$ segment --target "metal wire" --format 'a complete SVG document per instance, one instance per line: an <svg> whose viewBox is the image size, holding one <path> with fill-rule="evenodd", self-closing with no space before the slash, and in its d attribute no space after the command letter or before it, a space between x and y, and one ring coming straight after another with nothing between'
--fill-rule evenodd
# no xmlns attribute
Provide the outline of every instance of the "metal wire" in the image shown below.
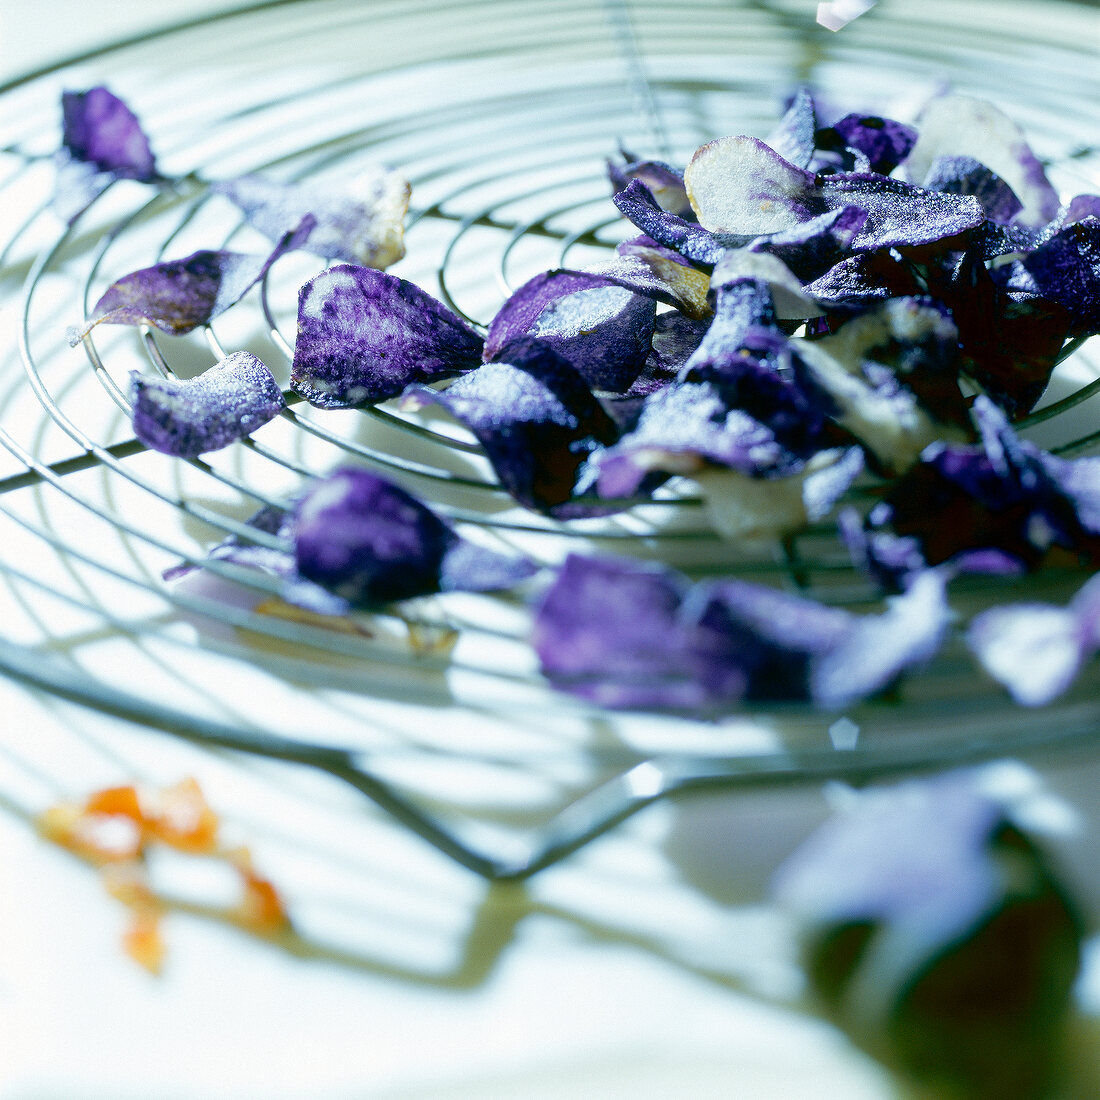
<svg viewBox="0 0 1100 1100"><path fill-rule="evenodd" d="M285 378L293 348L295 288L307 275L300 257L281 260L254 295L194 339L97 329L81 352L64 347L64 325L80 321L108 283L127 271L198 248L254 240L236 212L207 194L207 182L249 171L296 179L342 176L370 162L398 165L413 182L407 258L397 269L482 326L509 290L542 269L606 254L624 232L610 214L603 162L619 142L674 161L721 132L767 132L785 91L809 77L827 100L861 106L931 87L945 76L1017 114L1066 191L1100 190L1100 158L1080 148L1093 98L1050 77L1070 70L1092 82L1082 5L1017 4L1019 19L990 21L983 5L888 6L835 37L814 27L800 2L711 0L675 9L653 1L467 0L442 8L420 1L283 0L118 45L0 87L10 109L0 129L0 194L18 214L0 247L0 273L20 320L2 363L0 518L12 533L1 556L11 613L0 669L63 696L194 740L321 768L347 780L437 848L486 877L523 877L563 857L655 798L702 788L868 775L1092 741L1097 715L1094 672L1036 725L975 674L956 644L892 700L876 700L849 713L861 736L854 751L832 748L832 717L789 706L704 722L649 716L610 716L547 690L531 666L522 601L504 597L448 598L364 622L355 634L273 616L262 602L278 591L272 579L216 561L208 565L209 584L166 585L158 574L233 534L279 549L281 540L249 529L244 518L260 504L286 504L306 479L350 460L386 470L470 534L553 563L571 548L606 548L670 561L689 571L769 578L837 604L863 608L871 596L825 524L778 545L731 547L710 533L695 493L673 484L660 499L613 518L562 524L517 511L464 431L389 408L331 415L292 403L280 420L228 451L186 463L147 453L128 433L128 370L186 377L235 347L249 346ZM174 187L114 186L68 227L43 206L59 89L107 81L138 109ZM535 834L490 845L466 839L470 808L427 803L415 780L385 781L387 759L420 753L425 761L475 759L547 779L558 795ZM1099 369L1088 346L1060 366L1049 404L1027 422L1069 453L1092 443ZM485 719L485 742L441 737L431 707ZM1082 578L1056 571L1035 580L1028 597L1062 599ZM397 701L402 719L391 729L376 717L375 699ZM87 639L109 637L131 647L109 661ZM989 594L978 583L959 598L977 606ZM239 682L253 685L250 708L241 714ZM451 629L459 634L453 655L438 648Z"/></svg>

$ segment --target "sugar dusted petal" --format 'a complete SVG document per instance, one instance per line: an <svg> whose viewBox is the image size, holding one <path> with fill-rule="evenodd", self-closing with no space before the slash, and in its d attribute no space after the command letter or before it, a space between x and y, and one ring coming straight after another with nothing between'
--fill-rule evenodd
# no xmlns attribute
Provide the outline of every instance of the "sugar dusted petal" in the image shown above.
<svg viewBox="0 0 1100 1100"><path fill-rule="evenodd" d="M731 239L712 233L695 222L686 220L662 209L652 195L640 180L633 180L627 188L614 196L614 203L623 215L653 240L677 252L693 262L711 265L719 260L726 247L743 245L752 236L743 234Z"/></svg>
<svg viewBox="0 0 1100 1100"><path fill-rule="evenodd" d="M713 272L711 282L713 292L721 298L722 292L738 283L751 283L766 289L774 307L775 317L782 319L803 319L820 315L824 310L803 291L800 281L780 258L770 251L743 248L727 250Z"/></svg>
<svg viewBox="0 0 1100 1100"><path fill-rule="evenodd" d="M501 554L463 538L457 538L449 546L441 563L439 586L441 592L477 592L494 591L513 587L535 575L539 568L528 558Z"/></svg>
<svg viewBox="0 0 1100 1100"><path fill-rule="evenodd" d="M298 333L295 347L291 386L312 404L322 408L348 408L375 403L397 395L409 384L443 378L474 368L481 362L482 338L442 304L414 284L371 268L340 264L311 279L299 290Z"/></svg>
<svg viewBox="0 0 1100 1100"><path fill-rule="evenodd" d="M513 294L497 314L489 328L484 355L487 360L496 359L505 346L519 337L537 337L570 363L595 388L617 392L627 389L643 368L650 349L656 313L655 300L595 274L558 270L537 275Z"/></svg>
<svg viewBox="0 0 1100 1100"><path fill-rule="evenodd" d="M918 538L925 558L934 565L973 550L998 550L1019 561L1024 568L1036 569L1056 546L1095 566L1100 560L1100 532L1093 525L1100 514L1096 501L1098 459L1061 460L1018 438L1001 411L986 398L978 396L972 409L982 442L974 447L939 442L928 447L919 463L893 485L888 496L889 522L897 534Z"/></svg>
<svg viewBox="0 0 1100 1100"><path fill-rule="evenodd" d="M893 682L905 670L932 657L941 644L949 620L944 577L929 571L916 578L906 593L890 600L884 614L860 616L765 586L739 581L717 582L707 590L729 618L731 628L749 631L763 650L772 649L754 670L748 697L758 699L808 698L824 709L839 709L870 696Z"/></svg>
<svg viewBox="0 0 1100 1100"><path fill-rule="evenodd" d="M818 657L811 672L811 694L818 706L830 709L841 709L888 686L905 670L931 660L942 644L952 618L946 598L946 575L937 570L925 570L910 579L907 589L902 594L889 598L885 613L859 617L841 642Z"/></svg>
<svg viewBox="0 0 1100 1100"><path fill-rule="evenodd" d="M617 439L618 429L575 368L543 342L525 337L501 348L498 359L485 364L440 392L423 386L409 387L404 402L414 407L435 402L467 426L480 441L503 487L524 506L560 516L583 513L584 507L570 504L581 468L590 454Z"/></svg>
<svg viewBox="0 0 1100 1100"><path fill-rule="evenodd" d="M293 554L290 549L291 527L291 513L283 508L275 506L265 506L248 518L246 525L262 533L277 536L287 542L287 549L276 548L249 541L235 534L231 535L209 551L207 557L216 560L223 560L260 570L273 576L286 578L294 574ZM192 573L198 567L190 563L184 563L165 570L162 576L165 581L173 581Z"/></svg>
<svg viewBox="0 0 1100 1100"><path fill-rule="evenodd" d="M989 609L974 617L969 626L967 643L987 673L1004 686L1018 703L1025 706L1043 706L1063 693L1076 677L1085 656L1084 642L1075 616L1070 610L1043 604L1013 604Z"/></svg>
<svg viewBox="0 0 1100 1100"><path fill-rule="evenodd" d="M959 94L950 94L936 97L926 106L918 122L919 136L906 164L910 179L925 179L937 158L943 156L966 156L976 159L1004 180L1024 205L1017 221L1025 225L1039 227L1055 217L1059 208L1058 195L1046 176L1041 164L1029 146L1022 130L998 108L986 101Z"/></svg>
<svg viewBox="0 0 1100 1100"><path fill-rule="evenodd" d="M643 395L673 380L699 346L711 323L709 318L696 320L674 311L657 314L651 351L646 368L634 387L643 386L648 381L654 384L637 392Z"/></svg>
<svg viewBox="0 0 1100 1100"><path fill-rule="evenodd" d="M1090 335L1100 332L1100 220L1090 217L1083 221L1068 225L1022 260L1023 264L1041 295L1068 310L1072 318L1071 335Z"/></svg>
<svg viewBox="0 0 1100 1100"><path fill-rule="evenodd" d="M535 569L525 559L509 558L465 541L418 499L375 473L361 468L344 468L312 486L299 502L292 527L298 576L320 586L352 606L366 608L441 591L479 591L507 587L531 575Z"/></svg>
<svg viewBox="0 0 1100 1100"><path fill-rule="evenodd" d="M773 431L743 410L732 409L718 387L709 383L687 383L668 386L647 399L634 430L598 456L599 492L607 498L632 495L648 474L658 470L668 474L694 475L708 464L727 466L751 474L764 470L777 473L794 471L802 464L779 444Z"/></svg>
<svg viewBox="0 0 1100 1100"><path fill-rule="evenodd" d="M532 640L544 675L559 689L606 707L700 711L718 701L737 701L747 687L747 678L723 636L697 632L682 608L688 588L685 578L663 567L627 561L570 555L535 611Z"/></svg>
<svg viewBox="0 0 1100 1100"><path fill-rule="evenodd" d="M812 94L807 87L800 87L795 93L779 124L763 141L782 158L800 168L807 168L813 158L815 148L816 120L816 108Z"/></svg>
<svg viewBox="0 0 1100 1100"><path fill-rule="evenodd" d="M716 139L697 150L684 174L688 193L701 225L714 232L755 236L788 230L824 212L825 208L815 193L813 173L796 167L758 139L740 136Z"/></svg>
<svg viewBox="0 0 1100 1100"><path fill-rule="evenodd" d="M848 804L844 811L827 824L778 874L773 889L785 904L815 920L845 921L899 919L956 931L970 924L987 906L994 888L992 869L984 867L983 852L1001 815L998 807L956 776L925 781L909 781L896 792L871 792Z"/></svg>
<svg viewBox="0 0 1100 1100"><path fill-rule="evenodd" d="M804 284L822 275L849 256L853 243L866 223L868 215L864 209L853 207L839 207L788 230L758 238L748 246L748 251L769 253L778 258Z"/></svg>
<svg viewBox="0 0 1100 1100"><path fill-rule="evenodd" d="M824 519L833 509L841 498L852 486L865 468L864 456L860 448L854 446L820 451L812 457L800 475L802 502L807 523L815 523Z"/></svg>
<svg viewBox="0 0 1100 1100"><path fill-rule="evenodd" d="M682 172L663 162L640 159L623 150L619 150L625 163L608 162L608 174L614 190L620 192L626 190L634 179L644 184L660 208L682 218L694 218L685 190Z"/></svg>
<svg viewBox="0 0 1100 1100"><path fill-rule="evenodd" d="M716 289L716 317L698 348L685 365L682 376L684 382L708 382L717 386L728 406L745 411L774 431L785 447L804 459L823 445L826 418L835 410L829 398L812 380L796 350L801 342L788 339L776 328L770 287L757 280L732 278Z"/></svg>
<svg viewBox="0 0 1100 1100"><path fill-rule="evenodd" d="M1082 194L1075 197L1061 207L1057 215L1050 224L1041 231L1047 239L1055 233L1069 225L1081 222L1088 218L1094 218L1100 221L1100 195L1090 194Z"/></svg>
<svg viewBox="0 0 1100 1100"><path fill-rule="evenodd" d="M896 474L910 467L929 444L940 438L968 439L970 435L967 407L958 383L957 329L943 311L914 299L894 298L848 321L838 332L815 341L799 341L799 352L816 383L831 397L836 407L835 419L864 445L883 469Z"/></svg>
<svg viewBox="0 0 1100 1100"><path fill-rule="evenodd" d="M886 250L853 255L841 260L805 286L805 292L820 303L827 306L867 304L871 300L922 294L924 289L916 279L910 266L896 259Z"/></svg>
<svg viewBox="0 0 1100 1100"><path fill-rule="evenodd" d="M743 700L812 700L829 709L861 699L889 684L907 667L930 656L940 642L947 620L943 578L921 578L881 616L859 616L766 586L726 579L694 585L665 567L613 559L595 559L571 555L534 614L534 642L544 673L557 687L605 706L703 710L726 708ZM854 657L863 661L858 668L849 667Z"/></svg>
<svg viewBox="0 0 1100 1100"><path fill-rule="evenodd" d="M797 651L807 654L825 654L840 646L851 631L854 618L849 612L768 586L737 580L715 581L706 586L708 598L719 604L744 627L762 640L788 651Z"/></svg>
<svg viewBox="0 0 1100 1100"><path fill-rule="evenodd" d="M986 215L992 221L1006 225L1022 210L1023 205L1006 182L980 162L972 157L957 155L936 157L922 186L930 190L973 195L979 200Z"/></svg>
<svg viewBox="0 0 1100 1100"><path fill-rule="evenodd" d="M839 120L826 132L833 140L823 142L826 148L837 145L861 152L867 159L869 170L886 176L908 156L917 138L917 131L911 127L891 119L877 116L849 114Z"/></svg>
<svg viewBox="0 0 1100 1100"><path fill-rule="evenodd" d="M672 250L643 238L641 240L622 242L616 249L617 255L613 260L594 266L588 270L609 282L673 306L691 318L700 319L711 315L712 309L708 301L709 281L708 276Z"/></svg>
<svg viewBox="0 0 1100 1100"><path fill-rule="evenodd" d="M437 591L440 568L449 541L454 537L441 520L407 493L367 470L343 469L311 487L298 504L294 526L295 561L299 574L355 605L375 605Z"/></svg>
<svg viewBox="0 0 1100 1100"><path fill-rule="evenodd" d="M411 189L403 175L389 168L372 167L344 180L290 184L251 175L213 184L212 191L227 197L242 210L250 223L275 241L308 214L316 218L316 225L303 248L322 257L384 269L404 256L404 222Z"/></svg>
<svg viewBox="0 0 1100 1100"><path fill-rule="evenodd" d="M74 345L99 324L152 325L170 334L181 335L209 322L234 305L261 280L275 261L287 251L294 249L307 237L313 225L308 218L294 232L286 234L269 255L261 255L222 251L200 251L180 260L168 261L129 274L111 285L98 301L90 318L69 339Z"/></svg>
<svg viewBox="0 0 1100 1100"><path fill-rule="evenodd" d="M848 960L848 969L835 975L841 990L861 969L873 968L866 980L876 980L875 991L891 1003L908 981L993 911L1001 880L989 851L995 830L1003 821L1003 810L964 775L952 774L929 781L910 781L893 791L869 791L829 821L779 870L772 889L781 902L821 931L858 924L883 926L888 931L890 955L884 949Z"/></svg>
<svg viewBox="0 0 1100 1100"><path fill-rule="evenodd" d="M768 477L751 476L732 469L713 467L690 474L703 495L709 520L719 534L728 540L773 539L790 534L826 517L864 469L863 456L859 446L818 451L809 461L790 472Z"/></svg>
<svg viewBox="0 0 1100 1100"><path fill-rule="evenodd" d="M954 237L983 224L984 214L980 202L973 196L930 191L893 178L870 173L853 172L827 175L820 178L816 199L825 209L853 206L866 212L868 218L853 240L853 248L860 250L918 246Z"/></svg>
<svg viewBox="0 0 1100 1100"><path fill-rule="evenodd" d="M898 536L883 528L889 517L889 507L881 504L864 521L852 507L842 509L837 518L838 531L856 568L870 577L885 591L897 593L904 590L909 578L927 567L917 538Z"/></svg>
<svg viewBox="0 0 1100 1100"><path fill-rule="evenodd" d="M936 295L950 310L959 331L963 371L1001 406L1016 417L1032 409L1043 393L1072 324L1072 316L1064 306L1031 293L1019 293L996 284L983 257L967 251L958 261L950 279L936 287Z"/></svg>
<svg viewBox="0 0 1100 1100"><path fill-rule="evenodd" d="M155 179L157 175L154 157L148 140L137 117L125 102L100 85L83 92L63 92L62 99L64 148L76 159L93 165L98 171L110 172L113 176L148 181Z"/></svg>
<svg viewBox="0 0 1100 1100"><path fill-rule="evenodd" d="M285 405L281 390L266 366L250 353L239 350L193 379L183 380L144 377L135 371L131 376L131 394L134 430L139 440L155 450L179 457L192 457L222 448L248 435L275 417Z"/></svg>

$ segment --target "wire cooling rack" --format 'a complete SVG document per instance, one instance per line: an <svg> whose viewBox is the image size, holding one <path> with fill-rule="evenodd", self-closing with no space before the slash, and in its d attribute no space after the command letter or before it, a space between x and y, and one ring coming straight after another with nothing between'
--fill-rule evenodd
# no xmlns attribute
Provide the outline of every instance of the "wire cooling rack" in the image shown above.
<svg viewBox="0 0 1100 1100"><path fill-rule="evenodd" d="M788 705L703 722L660 715L608 714L553 693L542 683L526 640L527 612L515 597L447 596L339 632L267 613L273 582L222 562L185 583L165 584L161 573L235 533L278 546L243 523L260 505L286 503L308 478L353 461L381 470L449 516L467 536L553 562L577 548L666 560L694 574L725 572L764 580L863 610L872 598L828 527L809 530L781 545L732 546L713 535L691 487L672 484L658 500L611 519L556 523L514 509L469 437L445 421L392 409L325 413L296 404L248 441L194 462L146 452L130 433L125 382L131 369L187 378L239 347L253 351L287 382L298 286L318 269L308 256L285 256L257 293L208 328L184 338L101 326L82 348L69 349L64 336L120 274L205 247L264 247L208 182L254 171L285 179L340 178L379 162L400 168L414 185L405 260L394 268L482 326L511 289L540 270L604 257L625 232L610 201L603 162L619 145L682 164L702 141L728 133L767 134L791 88L806 81L836 111L915 103L944 83L995 101L1023 126L1062 192L1100 191L1092 9L1077 3L887 2L837 36L814 26L812 2L701 0L685 5L644 0L465 0L442 6L418 0L305 0L264 4L98 51L0 87L0 198L7 228L0 239L4 335L0 363L0 670L60 695L194 741L319 768L348 781L437 848L488 878L521 878L549 865L659 797L697 789L865 776L1095 742L1100 705L1094 672L1055 706L1023 712L976 672L958 639L896 694L831 716ZM170 185L115 184L68 229L49 210L61 90L107 83L140 114ZM1076 455L1095 443L1099 364L1088 345L1060 365L1044 407L1024 427L1035 439ZM1027 596L1063 600L1083 578L1056 571L1028 581ZM952 594L963 613L991 598L977 582Z"/></svg>

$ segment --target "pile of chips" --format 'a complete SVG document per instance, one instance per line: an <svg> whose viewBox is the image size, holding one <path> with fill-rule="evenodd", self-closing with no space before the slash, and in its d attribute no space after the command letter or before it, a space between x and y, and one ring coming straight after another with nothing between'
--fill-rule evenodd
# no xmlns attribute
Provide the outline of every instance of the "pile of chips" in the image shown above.
<svg viewBox="0 0 1100 1100"><path fill-rule="evenodd" d="M824 125L811 92L800 90L768 139L733 135L701 146L684 170L625 152L608 167L617 207L638 231L597 266L543 272L516 290L481 332L420 288L381 269L401 256L409 185L384 167L341 186L282 185L250 177L211 185L274 242L265 255L208 250L123 276L105 292L72 341L105 324L144 324L177 334L205 324L241 299L288 249L307 249L334 263L301 287L290 391L320 409L364 407L395 398L406 410L436 404L474 435L504 488L521 506L560 520L611 514L648 498L672 477L696 478L715 528L729 539L782 536L831 515L858 477L878 479L882 499L867 517L843 508L838 520L855 562L881 586L887 610L862 617L758 585L721 579L694 585L670 568L575 555L553 572L470 545L418 500L369 471L342 469L279 514L262 514L253 522L288 542L283 556L231 541L216 553L282 576L288 601L332 615L438 591L498 589L522 582L533 590L533 641L546 677L558 687L605 705L712 712L750 700L801 699L834 709L875 693L936 652L949 629L949 584L960 573L1020 574L1056 560L1094 569L1100 557L1100 459L1063 460L1017 437L1012 423L1038 403L1063 352L1100 330L1100 196L1081 195L1062 203L1019 128L990 103L946 93L931 100L914 123L852 113ZM279 414L286 400L264 363L239 351L191 381L133 376L134 431L149 447L187 458L227 445ZM1089 588L1068 608L998 608L974 620L967 635L978 661L1024 704L1042 704L1062 692L1100 641ZM137 118L105 88L66 95L59 210L117 178L160 179Z"/></svg>

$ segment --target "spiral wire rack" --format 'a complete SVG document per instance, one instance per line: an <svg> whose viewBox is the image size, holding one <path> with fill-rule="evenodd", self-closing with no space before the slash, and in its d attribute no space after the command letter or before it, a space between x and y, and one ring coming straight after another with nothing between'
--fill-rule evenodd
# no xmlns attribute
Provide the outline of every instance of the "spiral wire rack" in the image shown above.
<svg viewBox="0 0 1100 1100"><path fill-rule="evenodd" d="M844 607L872 608L873 595L826 524L776 545L735 547L713 535L693 488L677 483L618 517L562 523L519 511L507 499L472 439L445 419L390 407L329 413L295 404L244 443L190 462L148 452L129 431L128 371L188 378L238 347L256 352L286 384L292 352L297 289L319 262L292 253L237 308L190 337L102 327L74 350L64 336L120 274L202 248L264 246L209 182L250 172L285 179L340 178L373 163L399 167L413 184L405 260L393 268L483 327L510 290L540 270L602 258L626 232L611 203L603 163L618 145L682 164L700 143L726 133L767 133L792 87L808 81L825 102L850 110L919 99L944 82L996 102L1023 126L1061 192L1100 191L1089 7L1070 3L887 4L836 36L813 25L811 5L790 0L708 0L681 6L638 0L466 0L443 7L415 0L288 0L194 22L89 54L0 87L0 190L10 227L0 241L6 323L0 367L0 569L3 617L0 670L72 700L201 743L315 767L348 781L441 851L488 878L523 878L569 854L651 801L684 791L881 774L1095 742L1100 708L1093 671L1056 705L1025 712L976 672L959 639L894 695L828 716L794 704L701 721L665 715L609 714L548 690L526 642L527 612L518 596L446 596L341 631L272 614L273 579L204 555L229 534L278 549L281 543L244 522L260 506L288 503L308 479L351 461L380 470L428 501L471 538L553 563L577 548L666 560L694 575L722 572L769 581ZM169 183L156 188L120 180L67 227L49 209L61 90L106 82L138 111ZM1100 367L1089 345L1068 349L1043 404L1022 429L1066 455L1094 447ZM1027 597L1064 600L1084 578L1058 569L1028 580ZM991 584L975 582L951 595L963 613L991 599ZM161 574L180 562L206 562L200 574L170 585Z"/></svg>

